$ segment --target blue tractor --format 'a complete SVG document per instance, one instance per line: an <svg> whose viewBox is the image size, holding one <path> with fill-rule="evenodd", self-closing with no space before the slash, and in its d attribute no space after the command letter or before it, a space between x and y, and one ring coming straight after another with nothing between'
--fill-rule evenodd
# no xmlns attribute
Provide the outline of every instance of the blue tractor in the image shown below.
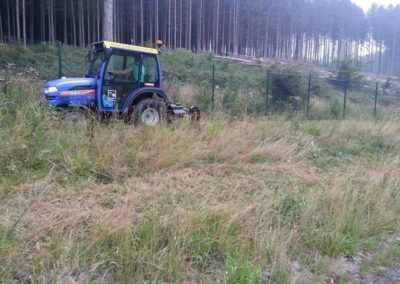
<svg viewBox="0 0 400 284"><path fill-rule="evenodd" d="M91 49L88 53L88 60L90 64L85 78L61 78L46 83L44 93L46 99L49 105L64 109L76 109L89 110L98 114L102 117L116 116L134 124L142 124L148 126L155 126L163 122L168 122L177 117L188 116L197 121L200 117L200 111L197 107L185 108L178 104L172 103L163 89L162 75L159 57L159 49L124 44L106 41L90 44ZM162 43L157 40L157 46L161 47Z"/></svg>

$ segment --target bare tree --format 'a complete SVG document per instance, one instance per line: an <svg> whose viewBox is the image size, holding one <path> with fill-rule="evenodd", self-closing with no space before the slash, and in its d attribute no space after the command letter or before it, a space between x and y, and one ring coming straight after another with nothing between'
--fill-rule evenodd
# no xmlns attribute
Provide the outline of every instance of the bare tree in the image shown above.
<svg viewBox="0 0 400 284"><path fill-rule="evenodd" d="M0 41L3 41L3 34L4 36L3 32L3 29L2 16L0 11Z"/></svg>
<svg viewBox="0 0 400 284"><path fill-rule="evenodd" d="M141 25L140 30L140 35L141 43L143 46L144 42L144 17L143 4L143 0L140 0L140 21Z"/></svg>
<svg viewBox="0 0 400 284"><path fill-rule="evenodd" d="M106 40L113 41L114 37L113 36L113 13L114 5L113 0L105 0L104 3L104 10L103 29L103 36L104 40Z"/></svg>
<svg viewBox="0 0 400 284"><path fill-rule="evenodd" d="M155 0L155 38L157 41L160 37L159 32L159 0Z"/></svg>
<svg viewBox="0 0 400 284"><path fill-rule="evenodd" d="M25 0L22 0L22 8L23 24L23 41L25 48L27 43L26 32L26 9Z"/></svg>
<svg viewBox="0 0 400 284"><path fill-rule="evenodd" d="M49 42L50 40L53 44L55 41L55 37L54 20L54 13L53 0L48 0L48 22L49 38Z"/></svg>
<svg viewBox="0 0 400 284"><path fill-rule="evenodd" d="M11 35L11 27L10 12L10 0L7 0L7 34L9 38Z"/></svg>
<svg viewBox="0 0 400 284"><path fill-rule="evenodd" d="M76 29L76 25L75 10L74 5L72 0L71 2L72 24L73 38L73 42L76 47L77 44L77 40Z"/></svg>
<svg viewBox="0 0 400 284"><path fill-rule="evenodd" d="M63 17L64 15L63 29L64 43L67 44L68 42L67 25L67 0L64 0L64 12Z"/></svg>
<svg viewBox="0 0 400 284"><path fill-rule="evenodd" d="M15 15L16 19L17 33L17 39L19 42L21 38L20 31L20 14L19 9L20 11L19 6L19 0L16 0L16 17Z"/></svg>
<svg viewBox="0 0 400 284"><path fill-rule="evenodd" d="M97 40L99 41L101 37L100 34L100 0L97 0L97 11L96 16L97 36Z"/></svg>

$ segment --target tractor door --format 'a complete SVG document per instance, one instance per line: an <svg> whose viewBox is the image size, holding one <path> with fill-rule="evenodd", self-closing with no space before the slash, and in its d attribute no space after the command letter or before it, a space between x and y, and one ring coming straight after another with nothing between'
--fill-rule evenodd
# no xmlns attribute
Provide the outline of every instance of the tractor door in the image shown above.
<svg viewBox="0 0 400 284"><path fill-rule="evenodd" d="M104 109L112 111L124 111L121 109L126 98L131 92L140 87L144 79L144 72L142 72L142 57L140 53L121 51L123 50L113 50L113 51L110 57L104 74L102 86L102 95L101 102Z"/></svg>

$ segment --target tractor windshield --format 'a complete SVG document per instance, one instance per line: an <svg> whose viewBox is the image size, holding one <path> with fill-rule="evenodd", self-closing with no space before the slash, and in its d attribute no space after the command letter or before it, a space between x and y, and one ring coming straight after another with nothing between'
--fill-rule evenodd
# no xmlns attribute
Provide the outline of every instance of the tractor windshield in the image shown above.
<svg viewBox="0 0 400 284"><path fill-rule="evenodd" d="M95 51L97 52L93 52L88 56L90 63L89 69L87 75L87 76L92 77L96 77L96 78L100 77L100 74L103 62L105 59L105 52L103 51Z"/></svg>

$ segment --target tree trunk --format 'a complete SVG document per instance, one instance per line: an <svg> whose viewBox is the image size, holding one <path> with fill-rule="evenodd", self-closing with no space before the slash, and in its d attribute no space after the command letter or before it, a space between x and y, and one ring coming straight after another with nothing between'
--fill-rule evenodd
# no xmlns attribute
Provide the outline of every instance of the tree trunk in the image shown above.
<svg viewBox="0 0 400 284"><path fill-rule="evenodd" d="M7 32L8 40L10 40L11 36L11 28L10 11L10 3L9 1L11 0L7 0Z"/></svg>
<svg viewBox="0 0 400 284"><path fill-rule="evenodd" d="M112 29L113 36L113 40L116 41L118 40L117 37L118 24L117 19L117 10L118 8L117 1L115 0L113 2L113 31Z"/></svg>
<svg viewBox="0 0 400 284"><path fill-rule="evenodd" d="M174 50L176 48L177 38L177 11L176 0L174 0L174 31L173 29L174 35L174 41L173 46Z"/></svg>
<svg viewBox="0 0 400 284"><path fill-rule="evenodd" d="M55 34L54 17L54 13L53 0L50 0L49 5L49 38L50 40L54 45L55 41Z"/></svg>
<svg viewBox="0 0 400 284"><path fill-rule="evenodd" d="M397 31L395 27L393 35L392 49L391 60L391 66L390 71L393 75L395 73L396 61L396 56L397 38Z"/></svg>
<svg viewBox="0 0 400 284"><path fill-rule="evenodd" d="M197 25L197 47L196 45L197 50L201 50L201 39L202 21L202 16L203 0L200 0L199 7L200 5L199 11Z"/></svg>
<svg viewBox="0 0 400 284"><path fill-rule="evenodd" d="M234 54L238 54L239 50L239 4L238 0L234 0L234 4L233 23L233 52Z"/></svg>
<svg viewBox="0 0 400 284"><path fill-rule="evenodd" d="M0 13L0 41L4 41L3 34L3 25L1 11Z"/></svg>
<svg viewBox="0 0 400 284"><path fill-rule="evenodd" d="M16 19L17 33L17 39L19 42L21 38L20 31L20 19L19 4L19 0L16 0L16 17L15 15Z"/></svg>
<svg viewBox="0 0 400 284"><path fill-rule="evenodd" d="M141 6L140 13L140 19L141 25L140 29L141 27L140 33L141 45L144 45L144 17L143 4L143 0L140 0L140 8Z"/></svg>
<svg viewBox="0 0 400 284"><path fill-rule="evenodd" d="M226 13L222 13L222 26L221 33L222 31L221 40L221 45L220 50L221 54L224 54L225 52L225 36L226 20ZM222 11L224 11L224 2L222 2Z"/></svg>
<svg viewBox="0 0 400 284"><path fill-rule="evenodd" d="M155 0L155 39L158 40L160 39L159 30L159 0Z"/></svg>
<svg viewBox="0 0 400 284"><path fill-rule="evenodd" d="M149 22L149 31L148 40L153 44L154 42L153 35L154 37L153 30L154 17L153 12L154 14L153 6L153 2L151 1L148 7L149 7L149 15L150 13Z"/></svg>
<svg viewBox="0 0 400 284"><path fill-rule="evenodd" d="M34 13L33 3L31 3L30 12L30 38L31 42L34 42Z"/></svg>
<svg viewBox="0 0 400 284"><path fill-rule="evenodd" d="M183 4L182 0L180 0L180 17L179 17L180 19L179 24L180 22L179 27L180 27L179 32L179 47L182 47L182 41L183 25L183 16L182 18L183 10Z"/></svg>
<svg viewBox="0 0 400 284"><path fill-rule="evenodd" d="M381 74L382 70L382 48L383 44L381 41L379 44L379 50L378 65L378 74Z"/></svg>
<svg viewBox="0 0 400 284"><path fill-rule="evenodd" d="M100 31L100 0L97 0L97 10L96 17L97 37L97 41L100 41L101 40Z"/></svg>
<svg viewBox="0 0 400 284"><path fill-rule="evenodd" d="M280 32L281 16L281 10L279 7L278 11L277 20L276 32L275 39L275 50L274 57L277 58L281 55L279 53L280 49L280 36L281 30Z"/></svg>
<svg viewBox="0 0 400 284"><path fill-rule="evenodd" d="M53 15L53 0L49 0L48 3L48 7L47 5L48 11L48 27L49 37L49 41L53 43L55 42L54 24Z"/></svg>
<svg viewBox="0 0 400 284"><path fill-rule="evenodd" d="M104 40L113 41L113 13L114 5L113 0L104 0L104 10L103 29L103 36Z"/></svg>
<svg viewBox="0 0 400 284"><path fill-rule="evenodd" d="M56 24L54 20L54 2L53 0L49 0L51 1L51 20L52 30L51 28L52 32L52 43L55 43L56 38L55 35L55 24Z"/></svg>
<svg viewBox="0 0 400 284"><path fill-rule="evenodd" d="M300 33L296 33L295 47L294 60L298 61L297 60L299 59L300 49Z"/></svg>
<svg viewBox="0 0 400 284"><path fill-rule="evenodd" d="M79 3L79 15L80 21L79 19L80 33L80 45L81 47L85 47L86 45L86 37L85 32L86 34L85 26L84 13L83 0L80 0Z"/></svg>
<svg viewBox="0 0 400 284"><path fill-rule="evenodd" d="M166 12L161 14L163 15L163 20L160 26L161 30L162 37L167 44L167 25L168 13ZM163 7L164 7L165 10L166 8L166 1L163 3L165 3Z"/></svg>
<svg viewBox="0 0 400 284"><path fill-rule="evenodd" d="M168 0L168 29L167 27L168 31L168 47L171 48L172 48L171 39L171 0Z"/></svg>
<svg viewBox="0 0 400 284"><path fill-rule="evenodd" d="M217 7L215 21L216 21L215 24L216 27L215 28L216 33L215 34L215 53L219 53L219 48L218 44L219 38L219 0L217 0Z"/></svg>
<svg viewBox="0 0 400 284"><path fill-rule="evenodd" d="M63 23L64 27L63 25L64 30L63 28L64 40L64 44L68 44L68 40L67 23L67 0L64 0L64 11L63 15L64 15Z"/></svg>
<svg viewBox="0 0 400 284"><path fill-rule="evenodd" d="M26 9L25 0L22 0L22 8L23 24L23 41L25 48L27 44L26 31Z"/></svg>
<svg viewBox="0 0 400 284"><path fill-rule="evenodd" d="M201 49L204 50L206 50L206 31L206 12L205 13L206 8L206 4L205 1L207 0L202 0L202 18L201 35L201 39L202 45Z"/></svg>
<svg viewBox="0 0 400 284"><path fill-rule="evenodd" d="M188 32L188 43L187 48L191 50L192 48L192 0L189 0L189 15Z"/></svg>
<svg viewBox="0 0 400 284"><path fill-rule="evenodd" d="M44 0L40 2L41 4L41 22L40 26L41 36L41 41L45 41L46 40L45 27L45 4Z"/></svg>
<svg viewBox="0 0 400 284"><path fill-rule="evenodd" d="M132 35L131 42L132 44L136 43L136 6L134 2L132 2L132 17L133 15L132 24Z"/></svg>
<svg viewBox="0 0 400 284"><path fill-rule="evenodd" d="M51 6L50 8L51 4L51 0L47 0L47 9L48 13L47 17L48 31L49 36L48 39L49 42L52 42L51 34L52 36L51 27L52 29L51 20L51 12L50 14Z"/></svg>
<svg viewBox="0 0 400 284"><path fill-rule="evenodd" d="M90 43L91 41L91 33L92 35L91 28L91 21L92 17L90 11L92 11L92 7L91 9L90 4L91 1L87 0L86 2L87 6L86 7L87 27L86 32L87 30L87 43Z"/></svg>
<svg viewBox="0 0 400 284"><path fill-rule="evenodd" d="M71 5L72 19L72 24L73 36L73 40L74 46L77 46L77 38L76 29L76 25L75 10L74 3L75 2L71 1Z"/></svg>

